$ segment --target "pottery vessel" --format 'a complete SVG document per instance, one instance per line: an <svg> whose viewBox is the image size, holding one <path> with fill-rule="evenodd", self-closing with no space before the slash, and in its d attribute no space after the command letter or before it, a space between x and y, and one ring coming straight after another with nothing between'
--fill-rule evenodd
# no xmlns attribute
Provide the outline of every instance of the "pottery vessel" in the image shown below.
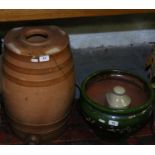
<svg viewBox="0 0 155 155"><path fill-rule="evenodd" d="M67 34L59 28L55 26L47 27L49 26L43 26L41 27L23 27L15 28L9 31L6 35L4 41L3 66L3 76L2 80L3 88L2 87L3 98L6 110L7 115L10 121L12 127L15 133L27 141L34 142L35 143L46 140L51 140L59 135L63 130L68 119L74 95L74 87L75 83L74 66L73 60L69 44L69 39Z"/></svg>
<svg viewBox="0 0 155 155"><path fill-rule="evenodd" d="M90 75L82 82L81 87L80 105L82 113L84 117L91 125L94 129L98 129L100 132L105 133L117 135L127 135L132 133L140 128L149 120L152 113L152 105L154 101L154 93L152 88L146 81L139 77L133 74L126 72L118 70L104 70L106 71L101 71L94 73ZM125 95L129 97L126 103L126 108L119 108L113 104L119 105L119 103L115 102L115 95L112 99L112 106L114 107L109 106L106 95L112 90L118 86L122 86L125 90Z"/></svg>

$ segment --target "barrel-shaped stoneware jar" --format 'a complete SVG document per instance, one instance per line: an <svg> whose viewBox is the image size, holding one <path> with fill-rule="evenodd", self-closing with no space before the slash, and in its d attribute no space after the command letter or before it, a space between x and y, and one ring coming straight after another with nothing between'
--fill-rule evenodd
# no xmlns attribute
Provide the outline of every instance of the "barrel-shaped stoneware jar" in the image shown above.
<svg viewBox="0 0 155 155"><path fill-rule="evenodd" d="M152 113L152 105L154 101L154 95L153 90L147 82L141 78L133 74L118 70L104 70L106 71L101 71L94 73L90 75L82 82L81 87L81 92L80 103L81 109L85 119L90 123L92 127L103 135L111 135L115 136L120 135L125 136L130 134L142 127L149 119ZM123 88L124 93L126 91L126 96L130 97L130 103L128 107L123 108L114 106L115 107L111 107L108 103L106 96L107 93L112 92L110 91L119 87ZM117 104L118 99L112 104Z"/></svg>
<svg viewBox="0 0 155 155"><path fill-rule="evenodd" d="M2 90L3 98L7 115L10 121L12 127L15 133L19 136L28 141L35 141L33 142L43 141L49 139L51 140L61 133L64 128L69 116L74 95L75 78L74 71L74 65L72 56L69 44L69 39L67 34L59 28L55 26L42 26L40 27L23 27L15 28L9 31L6 35L4 41L3 66Z"/></svg>

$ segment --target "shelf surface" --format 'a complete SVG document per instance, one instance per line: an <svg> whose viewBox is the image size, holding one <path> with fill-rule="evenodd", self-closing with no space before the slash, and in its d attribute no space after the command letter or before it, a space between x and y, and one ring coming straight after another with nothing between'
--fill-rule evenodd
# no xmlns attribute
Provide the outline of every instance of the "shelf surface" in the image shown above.
<svg viewBox="0 0 155 155"><path fill-rule="evenodd" d="M155 13L155 10L137 9L130 10L126 9L87 9L1 9L0 12L0 22L20 21L34 20L38 20L55 19L68 18L81 17L85 17L102 16L119 15L128 14L132 14Z"/></svg>

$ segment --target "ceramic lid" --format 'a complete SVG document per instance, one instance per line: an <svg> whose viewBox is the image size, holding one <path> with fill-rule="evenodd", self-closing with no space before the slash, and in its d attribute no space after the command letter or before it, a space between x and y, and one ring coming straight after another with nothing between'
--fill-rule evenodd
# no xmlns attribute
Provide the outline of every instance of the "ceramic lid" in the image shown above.
<svg viewBox="0 0 155 155"><path fill-rule="evenodd" d="M112 91L107 93L106 95L106 99L109 105L109 107L116 109L120 109L127 108L131 102L131 98L127 95L125 93L126 91L124 87L119 86L115 86Z"/></svg>

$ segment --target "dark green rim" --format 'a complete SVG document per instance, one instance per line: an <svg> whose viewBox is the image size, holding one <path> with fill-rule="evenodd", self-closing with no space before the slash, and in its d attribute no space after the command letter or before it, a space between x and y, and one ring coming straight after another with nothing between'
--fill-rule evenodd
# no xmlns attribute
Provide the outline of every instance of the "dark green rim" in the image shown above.
<svg viewBox="0 0 155 155"><path fill-rule="evenodd" d="M133 74L133 73L128 72L119 70L101 70L103 71L98 71L89 75L89 76L84 79L81 85L81 94L85 101L95 108L103 112L118 114L128 114L135 113L141 111L153 103L154 99L154 91L153 89L145 80L138 76ZM86 87L89 81L90 80L94 78L96 76L100 74L113 74L128 75L136 78L142 82L143 82L146 87L148 88L149 92L149 98L147 102L139 106L133 108L127 109L114 109L106 107L104 107L95 102L88 97L86 93Z"/></svg>

